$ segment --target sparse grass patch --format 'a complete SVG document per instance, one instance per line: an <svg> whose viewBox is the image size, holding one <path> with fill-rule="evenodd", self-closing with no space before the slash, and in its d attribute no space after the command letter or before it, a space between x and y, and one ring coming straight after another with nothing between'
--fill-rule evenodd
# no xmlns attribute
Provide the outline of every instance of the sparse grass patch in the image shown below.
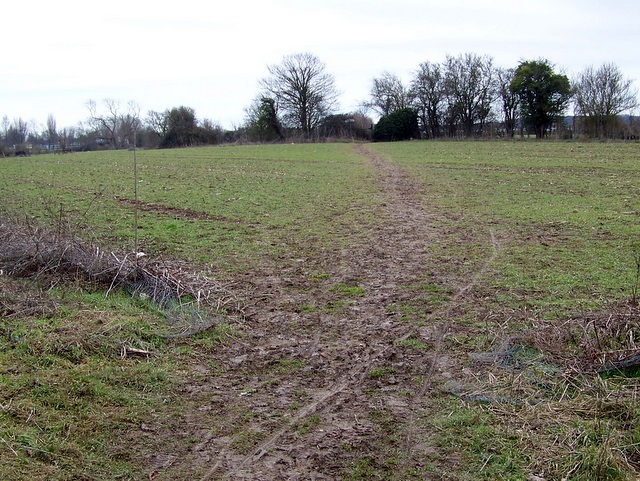
<svg viewBox="0 0 640 481"><path fill-rule="evenodd" d="M430 282L419 282L407 287L407 291L411 294L411 298L397 303L389 308L393 311L401 313L401 319L414 325L418 325L426 321L440 308L450 301L452 296L452 289Z"/></svg>
<svg viewBox="0 0 640 481"><path fill-rule="evenodd" d="M303 314L309 314L313 313L320 312L321 309L315 306L310 304L304 303L299 308L299 312Z"/></svg>
<svg viewBox="0 0 640 481"><path fill-rule="evenodd" d="M320 424L322 420L320 416L316 414L312 414L307 418L303 420L297 430L298 435L303 436L308 433L314 429Z"/></svg>
<svg viewBox="0 0 640 481"><path fill-rule="evenodd" d="M352 283L340 282L342 283L338 283L331 288L331 291L342 297L350 298L365 297L365 292L364 288L356 284Z"/></svg>
<svg viewBox="0 0 640 481"><path fill-rule="evenodd" d="M369 376L373 379L378 379L387 377L397 372L394 367L388 366L379 366L374 368L369 371Z"/></svg>
<svg viewBox="0 0 640 481"><path fill-rule="evenodd" d="M325 306L320 310L329 314L338 314L346 312L349 307L353 305L353 301L349 301L340 299L336 300L327 302Z"/></svg>
<svg viewBox="0 0 640 481"><path fill-rule="evenodd" d="M306 365L306 361L299 359L280 359L276 365L276 372L280 374L291 374L299 371Z"/></svg>
<svg viewBox="0 0 640 481"><path fill-rule="evenodd" d="M406 338L399 340L394 343L396 346L407 347L414 349L420 349L418 350L428 349L430 346L424 342L419 338L414 336L410 336Z"/></svg>
<svg viewBox="0 0 640 481"><path fill-rule="evenodd" d="M210 328L192 337L192 343L197 346L213 349L223 343L230 342L240 336L237 327L227 322L220 322L215 324Z"/></svg>
<svg viewBox="0 0 640 481"><path fill-rule="evenodd" d="M266 436L265 432L254 430L243 430L236 433L233 437L233 439L230 445L231 449L240 454L249 454Z"/></svg>
<svg viewBox="0 0 640 481"><path fill-rule="evenodd" d="M318 273L320 274L315 274L310 277L312 278L310 278L312 282L319 282L330 279L331 275L332 274L326 273Z"/></svg>
<svg viewBox="0 0 640 481"><path fill-rule="evenodd" d="M405 453L402 447L402 423L395 418L391 410L383 408L381 409L373 409L368 412L368 416L375 427L377 435L371 439L375 444L375 450L369 451L368 455L357 455L357 449L349 445L349 450L357 457L345 468L341 479L358 480L370 479L377 480L391 480L424 479L423 472L404 465Z"/></svg>
<svg viewBox="0 0 640 481"><path fill-rule="evenodd" d="M348 481L367 480L382 480L386 479L387 474L380 469L373 457L364 457L352 462L347 470L344 474L344 479Z"/></svg>

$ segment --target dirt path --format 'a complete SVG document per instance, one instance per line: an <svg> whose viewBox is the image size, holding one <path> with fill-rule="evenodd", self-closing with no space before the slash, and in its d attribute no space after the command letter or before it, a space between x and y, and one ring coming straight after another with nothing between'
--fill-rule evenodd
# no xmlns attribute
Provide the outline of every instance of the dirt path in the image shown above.
<svg viewBox="0 0 640 481"><path fill-rule="evenodd" d="M340 479L346 470L367 476L367 469L378 474L370 479L429 479L423 462L433 453L427 426L419 421L429 412L433 391L451 376L457 361L447 354L442 341L451 326L447 319L498 253L500 246L492 233L493 255L474 273L452 286L438 285L441 280L431 270L429 246L440 238L421 202L422 185L397 166L370 152L365 145L354 145L358 153L368 158L378 171L384 199L384 218L375 226L368 243L331 253L327 259L305 261L285 272L254 273L250 287L258 301L248 309L245 330L254 336L224 349L220 354L225 373L214 378L206 376L188 394L202 406L202 416L186 422L201 425L197 434L202 438L185 456L181 466L202 466L202 480ZM299 306L320 305L331 297L330 285L357 285L365 294L354 296L345 310L309 312ZM433 303L433 289L446 291L446 301L436 303L419 327L403 320L403 307L416 302ZM328 273L326 282L309 282L309 262L320 263Z"/></svg>

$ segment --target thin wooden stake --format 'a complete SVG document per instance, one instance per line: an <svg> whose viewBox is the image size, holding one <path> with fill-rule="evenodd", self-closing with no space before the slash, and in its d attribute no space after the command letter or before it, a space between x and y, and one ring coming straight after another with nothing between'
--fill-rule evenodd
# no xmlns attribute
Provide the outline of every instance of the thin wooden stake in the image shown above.
<svg viewBox="0 0 640 481"><path fill-rule="evenodd" d="M133 149L134 171L134 241L135 257L136 267L138 267L138 251L139 253L138 244L138 187L137 164L137 156L136 135L136 131L134 128L133 139Z"/></svg>

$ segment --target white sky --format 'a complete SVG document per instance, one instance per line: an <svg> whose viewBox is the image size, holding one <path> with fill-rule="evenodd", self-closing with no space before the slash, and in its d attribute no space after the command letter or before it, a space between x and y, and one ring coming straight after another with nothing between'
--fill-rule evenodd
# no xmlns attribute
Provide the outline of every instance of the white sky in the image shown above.
<svg viewBox="0 0 640 481"><path fill-rule="evenodd" d="M387 70L407 82L422 61L442 62L447 54L456 56L468 52L492 56L497 67L515 67L520 60L547 58L571 78L589 65L596 67L611 61L640 89L640 1L636 0L272 0L228 0L218 3L199 0L113 0L105 3L80 0L7 1L0 9L2 20L2 64L0 76L0 114L44 124L49 113L56 116L58 127L72 126L88 117L87 101L111 98L125 104L132 99L139 105L143 118L150 109L160 111L182 105L194 108L199 119L210 118L228 129L242 124L245 109L259 92L258 81L267 75L267 65L280 63L284 55L306 52L316 55L326 66L340 92L340 111L354 111L360 102L368 98L372 80Z"/></svg>

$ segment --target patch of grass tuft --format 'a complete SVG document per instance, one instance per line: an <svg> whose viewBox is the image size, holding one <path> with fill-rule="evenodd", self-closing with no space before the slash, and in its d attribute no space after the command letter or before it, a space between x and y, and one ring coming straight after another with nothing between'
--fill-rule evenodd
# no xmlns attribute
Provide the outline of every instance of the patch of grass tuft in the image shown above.
<svg viewBox="0 0 640 481"><path fill-rule="evenodd" d="M343 283L341 282L332 287L331 291L334 292L343 297L350 298L365 297L365 291L363 287L349 283Z"/></svg>

